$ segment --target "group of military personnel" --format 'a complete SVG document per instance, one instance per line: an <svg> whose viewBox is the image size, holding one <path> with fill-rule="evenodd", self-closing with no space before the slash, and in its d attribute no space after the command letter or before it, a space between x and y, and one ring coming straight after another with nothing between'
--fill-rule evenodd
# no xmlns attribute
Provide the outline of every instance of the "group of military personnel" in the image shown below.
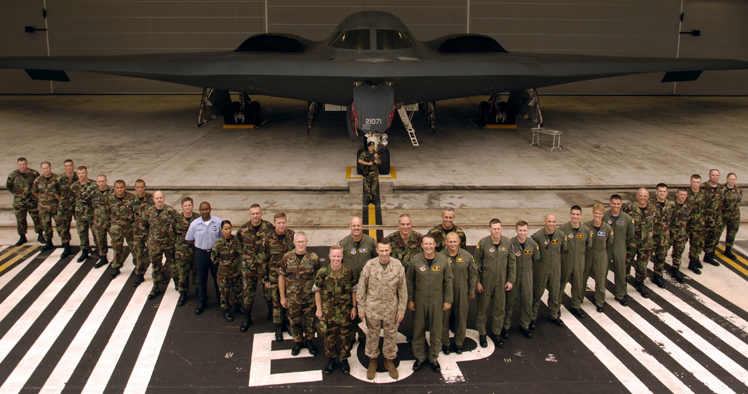
<svg viewBox="0 0 748 394"><path fill-rule="evenodd" d="M576 205L570 208L570 222L558 227L555 214L546 214L543 228L529 236L527 221L517 221L515 238L503 237L500 219L489 220L489 235L479 241L473 254L466 250L466 233L455 224L455 210L444 208L440 222L424 236L413 230L410 215L400 214L397 231L376 241L364 233L361 218L353 217L349 225L351 233L329 249L329 265L322 266L318 255L308 250L308 235L288 229L286 214L276 213L271 223L262 219L262 208L256 203L249 208L249 220L233 234L230 221L221 222L222 237L213 245L212 258L217 265L221 304L226 319L232 321L231 308L245 315L240 330L245 333L252 322L252 308L258 283L268 306L268 319L274 321L276 341L283 341L284 327L294 339L293 356L306 347L313 356L318 352L312 341L317 330L324 338L325 356L329 359L324 373L332 373L339 359L343 374L351 371L347 360L355 339L366 342L365 353L370 359L366 377L374 379L378 366L380 329L384 332L384 368L396 380L397 330L407 308L414 316L412 347L416 360L412 369L419 370L427 360L435 371L440 372L439 354L462 353L466 334L469 300L478 297L476 323L480 347L488 347L488 336L498 347L508 338L515 302L519 303L519 331L532 339L543 293L548 292L548 320L563 328L559 303L567 284L571 284L570 311L580 319L588 277L596 280L594 300L598 312L604 312L606 276L611 269L615 278L615 299L627 307L627 279L635 268L634 285L643 297L649 297L644 283L650 259L654 264L652 282L665 288L664 265L668 251L672 246L672 277L683 282L680 264L687 240L690 244L688 269L699 275L703 267L699 256L704 252L703 261L716 266L715 250L722 232L727 230L725 256L733 258L732 247L740 222L741 191L734 173L728 174L726 184L719 184L720 171L712 169L705 184L697 174L690 178L691 187L677 189L675 201L669 199L667 184L658 184L654 199L645 188L638 190L636 200L624 206L622 196L612 194L608 211L599 203L592 207L593 220L581 223L582 208ZM105 174L89 181L86 167L75 168L71 160L64 161L64 174L52 175L50 162L41 163L42 174L28 168L27 159L19 158L18 169L8 177L7 188L13 193L20 245L26 242L26 214L30 214L45 251L53 248L51 222L53 218L63 245L62 258L70 255L70 225L73 214L81 243L81 263L91 255L87 232L92 231L98 256L95 268L107 265L107 233L111 238L114 251L111 279L120 274L125 239L132 251L136 287L143 282L149 259L155 286L147 298L159 295L158 283L168 284L161 261L163 256L180 297L177 305L184 305L191 272L196 286L194 242L185 237L194 219L211 220L209 203L201 203L199 215L193 212L192 198L182 198L182 213L165 204L163 192L147 193L144 180L135 181L135 194L127 193L124 181L118 180L110 190ZM492 319L489 333L487 322L491 306ZM454 331L454 347L448 337Z"/></svg>

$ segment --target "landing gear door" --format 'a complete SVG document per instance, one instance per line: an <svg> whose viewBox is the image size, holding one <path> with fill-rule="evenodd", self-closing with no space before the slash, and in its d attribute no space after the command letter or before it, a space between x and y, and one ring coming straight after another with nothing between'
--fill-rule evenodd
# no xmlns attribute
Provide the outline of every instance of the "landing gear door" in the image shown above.
<svg viewBox="0 0 748 394"><path fill-rule="evenodd" d="M357 121L357 127L366 133L373 131L383 133L390 127L394 113L394 88L386 83L383 83L376 86L371 86L365 83L362 83L354 87L354 95L353 108L356 113Z"/></svg>

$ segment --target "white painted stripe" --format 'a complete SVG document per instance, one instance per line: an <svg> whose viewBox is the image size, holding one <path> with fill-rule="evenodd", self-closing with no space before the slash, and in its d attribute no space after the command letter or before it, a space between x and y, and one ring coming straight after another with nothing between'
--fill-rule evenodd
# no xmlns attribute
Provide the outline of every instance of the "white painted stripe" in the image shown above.
<svg viewBox="0 0 748 394"><path fill-rule="evenodd" d="M27 332L37 319L40 316L82 265L82 264L69 263L62 271L42 293L18 320L16 321L11 329L7 331L0 341L0 363L4 360L10 352Z"/></svg>
<svg viewBox="0 0 748 394"><path fill-rule="evenodd" d="M663 365L635 340L604 313L598 313L595 306L588 302L582 303L582 309L594 320L615 340L652 374L656 378L673 393L682 393L686 394L693 393L687 386ZM567 288L567 295L571 296L570 292ZM593 282L588 279L588 283Z"/></svg>
<svg viewBox="0 0 748 394"><path fill-rule="evenodd" d="M659 331L630 308L622 306L616 302L608 304L642 332L645 333L647 338L651 340L680 364L696 378L703 383L714 392L719 393L735 393L730 388L679 347L665 335ZM628 294L639 303L649 309L654 309L661 310L652 302L644 299L640 295L633 287L629 285ZM609 273L608 280L614 279L613 273Z"/></svg>
<svg viewBox="0 0 748 394"><path fill-rule="evenodd" d="M271 373L271 360L288 359L294 358L291 354L290 350L281 350L273 351L272 348L274 333L259 333L254 335L252 349L252 356L250 365L249 384L250 387L273 385L281 385L290 384L298 382L309 382L322 381L323 377L321 369L298 372L278 373ZM297 357L313 357L307 352L302 352ZM284 339L288 339L291 337L284 333ZM357 363L351 362L351 368Z"/></svg>
<svg viewBox="0 0 748 394"><path fill-rule="evenodd" d="M15 368L0 389L0 394L17 393L21 390L59 336L102 275L109 270L101 269L91 269L87 275L50 323ZM129 265L123 269L122 275L129 276L133 266ZM68 264L78 264L72 262Z"/></svg>
<svg viewBox="0 0 748 394"><path fill-rule="evenodd" d="M83 389L81 394L103 393L119 360L142 310L148 301L146 296L150 293L153 283L149 274L151 267L146 274L148 279L139 285L129 302L99 359Z"/></svg>
<svg viewBox="0 0 748 394"><path fill-rule="evenodd" d="M62 251L61 249L56 249L5 299L0 305L0 321L2 321L7 315L36 285L48 272L53 267L59 262Z"/></svg>
<svg viewBox="0 0 748 394"><path fill-rule="evenodd" d="M28 257L22 262L11 267L0 277L0 289L4 288L13 278L30 264L42 251L38 251L29 257Z"/></svg>
<svg viewBox="0 0 748 394"><path fill-rule="evenodd" d="M604 366L608 368L613 375L632 393L640 394L641 393L651 393L651 390L630 370L602 343L583 325L576 319L576 318L564 320L566 326L600 361ZM571 286L567 286L566 293ZM544 297L548 295L546 289Z"/></svg>
<svg viewBox="0 0 748 394"><path fill-rule="evenodd" d="M0 253L9 247L10 246L0 246Z"/></svg>
<svg viewBox="0 0 748 394"><path fill-rule="evenodd" d="M686 284L678 284L683 290L693 295L694 299L708 308L733 324L742 331L748 333L748 321L735 314L724 307L720 303L713 300L694 288Z"/></svg>
<svg viewBox="0 0 748 394"><path fill-rule="evenodd" d="M122 273L112 281L102 295L77 333L75 337L41 389L40 394L60 394L73 373L110 310L125 284L129 283L130 273L134 268L130 263L132 258L131 256L123 263ZM150 277L150 267L145 275ZM148 283L144 282L141 287Z"/></svg>
<svg viewBox="0 0 748 394"><path fill-rule="evenodd" d="M124 391L124 393L131 394L145 393L147 389L172 319L173 314L179 297L179 293L167 286L156 314L152 322L146 338L141 348L141 350Z"/></svg>

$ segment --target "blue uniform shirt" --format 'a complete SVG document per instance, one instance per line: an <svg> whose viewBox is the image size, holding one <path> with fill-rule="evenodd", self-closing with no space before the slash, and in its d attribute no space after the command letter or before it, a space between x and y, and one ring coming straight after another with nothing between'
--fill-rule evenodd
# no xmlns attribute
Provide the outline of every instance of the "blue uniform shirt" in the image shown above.
<svg viewBox="0 0 748 394"><path fill-rule="evenodd" d="M206 222L201 217L196 219L191 223L185 238L188 241L194 241L196 248L209 251L212 250L214 243L218 240L221 235L221 231L220 224L222 220L212 214L210 220Z"/></svg>

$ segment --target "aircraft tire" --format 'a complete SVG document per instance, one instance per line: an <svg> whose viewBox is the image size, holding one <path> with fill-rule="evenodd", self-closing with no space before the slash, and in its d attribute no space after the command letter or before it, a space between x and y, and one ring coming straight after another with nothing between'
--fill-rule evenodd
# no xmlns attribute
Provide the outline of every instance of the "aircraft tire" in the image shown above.
<svg viewBox="0 0 748 394"><path fill-rule="evenodd" d="M479 104L478 113L478 124L482 126L484 126L487 124L488 120L489 113L490 107L487 101L483 101Z"/></svg>
<svg viewBox="0 0 748 394"><path fill-rule="evenodd" d="M260 103L256 101L252 101L249 105L249 115L251 116L251 120L246 123L253 123L256 127L260 127L262 123L261 111L261 107Z"/></svg>
<svg viewBox="0 0 748 394"><path fill-rule="evenodd" d="M389 175L390 173L390 151L387 149L383 149L380 153L381 163L379 166L379 174L382 175Z"/></svg>

